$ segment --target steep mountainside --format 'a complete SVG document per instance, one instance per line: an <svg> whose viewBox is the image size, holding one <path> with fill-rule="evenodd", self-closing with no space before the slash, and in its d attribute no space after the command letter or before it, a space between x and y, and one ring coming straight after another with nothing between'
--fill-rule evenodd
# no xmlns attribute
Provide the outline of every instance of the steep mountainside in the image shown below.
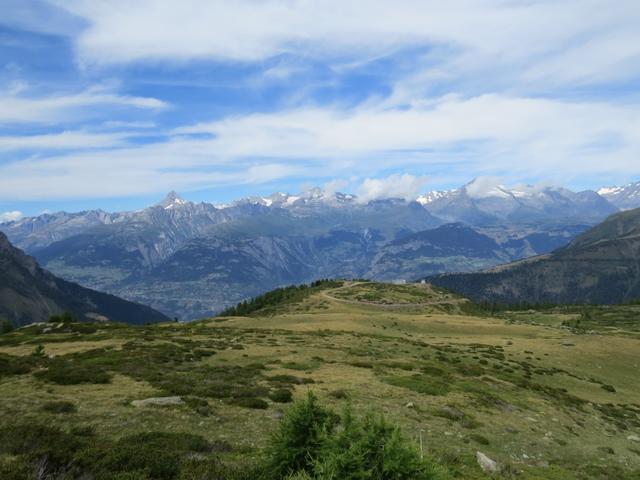
<svg viewBox="0 0 640 480"><path fill-rule="evenodd" d="M445 225L436 229L424 231L405 236L381 247L373 259L371 266L365 277L383 280L406 279L412 280L417 278L416 274L419 270L432 272L455 271L467 271L488 267L504 261L510 258L495 240L459 223Z"/></svg>
<svg viewBox="0 0 640 480"><path fill-rule="evenodd" d="M481 300L512 303L621 303L626 301L640 299L640 208L613 215L604 222L579 236L567 246L547 255L536 257L477 273L440 275L431 279L435 284L454 290L477 301Z"/></svg>
<svg viewBox="0 0 640 480"><path fill-rule="evenodd" d="M9 319L15 325L21 325L48 320L51 315L69 311L79 318L86 320L108 320L139 324L169 320L166 316L148 307L127 301L117 297L85 288L73 283L63 280L40 268L36 261L11 245L5 235L0 232L0 317Z"/></svg>

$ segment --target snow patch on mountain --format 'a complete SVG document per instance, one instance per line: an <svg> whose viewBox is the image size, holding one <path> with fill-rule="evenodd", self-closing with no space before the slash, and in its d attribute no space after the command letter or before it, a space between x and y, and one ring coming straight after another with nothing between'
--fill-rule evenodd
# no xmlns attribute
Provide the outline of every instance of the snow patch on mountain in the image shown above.
<svg viewBox="0 0 640 480"><path fill-rule="evenodd" d="M640 208L640 181L632 183L622 186L616 186L602 187L597 193L619 208L622 209L627 209Z"/></svg>
<svg viewBox="0 0 640 480"><path fill-rule="evenodd" d="M184 205L191 203L187 201L180 197L178 193L174 191L170 191L165 197L158 205L162 207L166 210L172 209Z"/></svg>

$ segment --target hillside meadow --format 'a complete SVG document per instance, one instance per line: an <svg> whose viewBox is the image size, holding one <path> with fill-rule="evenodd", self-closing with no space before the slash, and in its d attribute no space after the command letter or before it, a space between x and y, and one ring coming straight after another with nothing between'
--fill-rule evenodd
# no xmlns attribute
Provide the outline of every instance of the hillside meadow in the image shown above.
<svg viewBox="0 0 640 480"><path fill-rule="evenodd" d="M17 479L38 468L54 478L162 478L199 479L250 478L252 468L260 468L286 413L313 394L320 405L336 414L351 412L360 418L383 415L387 423L399 426L406 447L438 468L438 478L480 479L489 478L550 479L640 479L640 306L575 307L508 310L483 308L444 290L427 285L392 285L367 282L324 282L246 311L243 316L223 316L184 324L172 323L136 327L119 324L51 323L34 325L0 335L0 478ZM476 461L477 451L496 461L497 472L485 473Z"/></svg>

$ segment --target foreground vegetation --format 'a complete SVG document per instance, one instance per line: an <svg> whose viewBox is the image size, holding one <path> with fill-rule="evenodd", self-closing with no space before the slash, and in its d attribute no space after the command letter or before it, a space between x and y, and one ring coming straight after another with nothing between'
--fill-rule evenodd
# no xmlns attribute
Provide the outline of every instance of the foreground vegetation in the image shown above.
<svg viewBox="0 0 640 480"><path fill-rule="evenodd" d="M193 479L294 478L298 479L433 478L469 479L500 478L583 480L640 478L640 417L638 304L615 307L547 308L489 312L447 292L424 285L384 285L366 282L322 283L282 294L282 298L240 316L222 317L190 323L134 327L117 324L79 324L68 320L23 328L0 335L0 478ZM496 473L485 473L477 462L477 451L496 461Z"/></svg>

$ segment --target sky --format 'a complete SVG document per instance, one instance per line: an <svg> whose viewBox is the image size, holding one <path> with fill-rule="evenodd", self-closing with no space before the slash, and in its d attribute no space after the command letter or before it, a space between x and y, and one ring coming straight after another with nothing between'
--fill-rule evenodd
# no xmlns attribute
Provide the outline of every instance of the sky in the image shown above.
<svg viewBox="0 0 640 480"><path fill-rule="evenodd" d="M137 209L155 202L172 189L191 200L220 203L241 197L282 191L295 192L317 185L358 193L367 197L453 188L479 177L495 178L506 184L553 184L582 189L640 181L640 3L636 0L447 0L224 0L0 0L0 218L7 219L49 211L102 208L109 211Z"/></svg>

